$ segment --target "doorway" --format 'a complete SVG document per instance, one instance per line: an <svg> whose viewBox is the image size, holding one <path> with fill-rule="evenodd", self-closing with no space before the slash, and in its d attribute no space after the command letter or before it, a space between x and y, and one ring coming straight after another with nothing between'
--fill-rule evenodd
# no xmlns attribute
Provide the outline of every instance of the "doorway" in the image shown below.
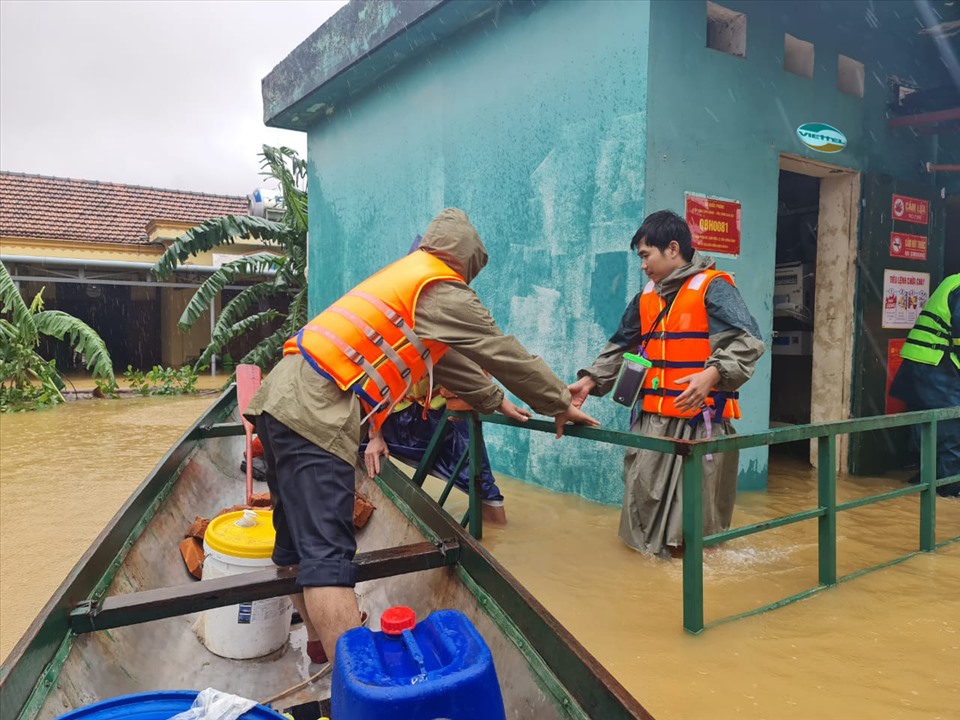
<svg viewBox="0 0 960 720"><path fill-rule="evenodd" d="M770 424L776 426L849 419L851 411L851 398L857 234L860 206L860 175L847 169L786 154L780 157L773 317ZM816 443L803 442L783 446L779 452L816 464ZM847 437L838 437L838 469L847 465Z"/></svg>
<svg viewBox="0 0 960 720"><path fill-rule="evenodd" d="M811 416L811 398L818 225L821 178L781 169L779 173L772 345L770 427L809 424ZM772 446L771 453L806 458L807 442Z"/></svg>

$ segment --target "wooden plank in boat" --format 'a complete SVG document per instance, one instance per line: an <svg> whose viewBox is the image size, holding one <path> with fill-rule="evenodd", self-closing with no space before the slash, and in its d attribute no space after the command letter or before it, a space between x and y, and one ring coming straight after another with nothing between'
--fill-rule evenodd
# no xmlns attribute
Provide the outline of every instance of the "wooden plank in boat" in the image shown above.
<svg viewBox="0 0 960 720"><path fill-rule="evenodd" d="M96 631L198 612L202 610L296 593L297 568L293 567L267 569L183 585L108 597L100 601L87 601L79 604L70 615L70 628L77 633ZM422 571L456 564L459 559L459 545L455 540L436 543L424 542L359 554L355 558L358 582Z"/></svg>

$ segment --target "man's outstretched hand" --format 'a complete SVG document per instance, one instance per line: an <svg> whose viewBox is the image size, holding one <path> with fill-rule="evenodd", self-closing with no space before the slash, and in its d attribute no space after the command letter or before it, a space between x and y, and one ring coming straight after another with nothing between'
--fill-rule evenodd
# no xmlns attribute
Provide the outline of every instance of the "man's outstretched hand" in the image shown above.
<svg viewBox="0 0 960 720"><path fill-rule="evenodd" d="M590 393L597 385L596 381L588 375L586 375L567 387L570 392L572 397L571 404L576 408L581 408Z"/></svg>
<svg viewBox="0 0 960 720"><path fill-rule="evenodd" d="M517 406L505 397L504 398L498 410L498 411L505 416L520 422L525 422L530 418L532 414L530 410Z"/></svg>
<svg viewBox="0 0 960 720"><path fill-rule="evenodd" d="M591 426L595 427L600 425L599 421L582 411L571 402L567 409L562 413L554 418L556 429L556 438L558 439L562 437L565 425L568 423Z"/></svg>

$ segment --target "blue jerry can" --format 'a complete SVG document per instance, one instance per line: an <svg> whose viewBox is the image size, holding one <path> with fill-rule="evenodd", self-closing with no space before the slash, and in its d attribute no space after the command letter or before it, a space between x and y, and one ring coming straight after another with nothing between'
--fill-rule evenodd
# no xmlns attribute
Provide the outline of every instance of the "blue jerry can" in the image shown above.
<svg viewBox="0 0 960 720"><path fill-rule="evenodd" d="M491 652L480 634L464 614L455 610L436 610L418 624L411 608L395 607L386 611L381 618L381 633L362 627L353 629L343 634L337 643L332 682L331 717L337 720L382 720L386 718L409 720L434 720L441 717L456 720L505 720L505 711Z"/></svg>

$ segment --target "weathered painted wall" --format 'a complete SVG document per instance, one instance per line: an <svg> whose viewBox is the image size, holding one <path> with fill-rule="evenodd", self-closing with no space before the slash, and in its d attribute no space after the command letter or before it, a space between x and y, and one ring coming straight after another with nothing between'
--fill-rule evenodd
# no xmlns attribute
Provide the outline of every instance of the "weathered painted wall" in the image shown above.
<svg viewBox="0 0 960 720"><path fill-rule="evenodd" d="M922 73L936 71L935 49L929 39L919 37L908 3L784 2L719 2L722 6L747 15L746 58L737 57L706 47L706 4L702 2L653 2L651 9L646 207L651 210L667 207L682 212L685 192L703 193L742 201L742 251L738 259L718 258L718 267L732 272L768 343L771 336L779 162L780 153L790 153L854 169L886 173L930 183L919 165L934 150L931 138L917 138L909 130L887 131L888 75L925 80ZM769 415L770 354L766 354L742 395L744 419L737 424L739 432L754 432L767 428ZM804 122L825 122L841 130L849 140L846 150L828 155L806 149L798 140L795 129ZM784 33L815 44L815 63L812 80L783 70ZM863 99L837 90L838 55L843 54L865 64L865 91ZM766 451L741 452L741 489L765 486Z"/></svg>
<svg viewBox="0 0 960 720"><path fill-rule="evenodd" d="M500 326L546 360L563 379L573 380L576 369L592 360L616 325L627 301L640 287L639 263L628 251L629 239L643 218L645 115L648 2L630 1L597 3L551 2L521 7L509 6L398 69L375 89L349 102L309 131L311 240L310 303L315 312L378 268L404 254L435 213L448 205L466 209L488 247L492 261L474 284ZM567 439L558 444L549 436L491 428L486 435L496 470L604 501L618 502L622 495L621 450ZM586 407L607 425L624 427L627 412L607 400L593 400Z"/></svg>

